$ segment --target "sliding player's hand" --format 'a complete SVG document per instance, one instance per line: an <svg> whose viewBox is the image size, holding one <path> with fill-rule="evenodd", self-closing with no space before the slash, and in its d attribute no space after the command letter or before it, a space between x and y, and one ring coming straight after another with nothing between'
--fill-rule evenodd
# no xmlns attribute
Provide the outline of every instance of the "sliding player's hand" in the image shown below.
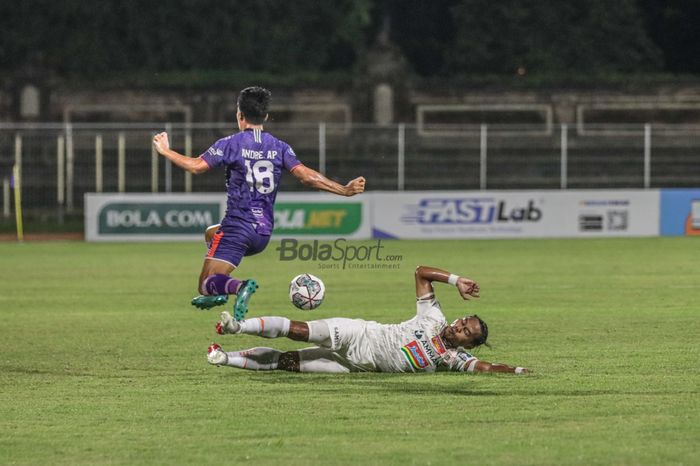
<svg viewBox="0 0 700 466"><path fill-rule="evenodd" d="M347 196L353 196L360 193L364 192L365 188L365 177L359 177L354 179L347 183L345 187Z"/></svg>
<svg viewBox="0 0 700 466"><path fill-rule="evenodd" d="M161 132L163 133L156 134L153 139L153 145L156 151L161 154L169 150L169 143L168 136L166 132Z"/></svg>
<svg viewBox="0 0 700 466"><path fill-rule="evenodd" d="M478 298L480 291L479 285L474 281L468 278L460 277L456 284L459 293L462 298L466 300L473 298Z"/></svg>

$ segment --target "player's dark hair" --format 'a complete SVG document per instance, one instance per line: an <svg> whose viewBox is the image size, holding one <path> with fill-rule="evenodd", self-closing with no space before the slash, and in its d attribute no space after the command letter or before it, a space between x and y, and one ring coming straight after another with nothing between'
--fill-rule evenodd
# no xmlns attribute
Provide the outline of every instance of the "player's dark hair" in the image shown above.
<svg viewBox="0 0 700 466"><path fill-rule="evenodd" d="M247 121L255 125L263 124L268 113L268 106L271 99L271 92L265 88L254 86L243 89L238 96L237 103L238 109L243 115Z"/></svg>
<svg viewBox="0 0 700 466"><path fill-rule="evenodd" d="M488 336L488 326L479 316L475 314L476 315L470 316L477 319L479 323L481 332L479 337L474 341L475 345L478 346L485 344L487 340Z"/></svg>

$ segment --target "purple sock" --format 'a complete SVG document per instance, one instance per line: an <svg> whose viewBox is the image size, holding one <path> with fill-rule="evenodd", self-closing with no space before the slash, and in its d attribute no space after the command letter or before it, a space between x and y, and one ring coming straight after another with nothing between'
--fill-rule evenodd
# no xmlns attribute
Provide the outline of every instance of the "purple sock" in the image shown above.
<svg viewBox="0 0 700 466"><path fill-rule="evenodd" d="M207 277L202 284L203 294L208 295L236 294L238 288L241 282L224 274L215 274Z"/></svg>

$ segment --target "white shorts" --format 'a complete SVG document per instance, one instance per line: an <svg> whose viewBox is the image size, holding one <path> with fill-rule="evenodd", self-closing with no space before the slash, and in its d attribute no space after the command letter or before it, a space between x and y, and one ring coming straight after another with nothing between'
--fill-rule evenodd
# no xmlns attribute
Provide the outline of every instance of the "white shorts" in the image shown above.
<svg viewBox="0 0 700 466"><path fill-rule="evenodd" d="M338 356L342 358L346 366L351 368L352 371L375 371L376 367L368 343L368 337L366 331L368 325L376 325L376 323L359 319L337 318L332 318L320 320L328 325L330 336L323 342L318 343L321 347L326 348Z"/></svg>

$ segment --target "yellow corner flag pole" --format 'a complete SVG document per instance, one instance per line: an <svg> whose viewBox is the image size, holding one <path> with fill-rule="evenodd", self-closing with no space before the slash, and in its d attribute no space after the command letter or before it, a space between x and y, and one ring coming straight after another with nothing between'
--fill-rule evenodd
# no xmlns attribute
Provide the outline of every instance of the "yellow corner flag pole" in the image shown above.
<svg viewBox="0 0 700 466"><path fill-rule="evenodd" d="M22 215L21 192L21 181L19 172L19 168L16 164L13 167L14 188L15 200L16 227L17 229L17 238L18 242L23 242L23 230Z"/></svg>

